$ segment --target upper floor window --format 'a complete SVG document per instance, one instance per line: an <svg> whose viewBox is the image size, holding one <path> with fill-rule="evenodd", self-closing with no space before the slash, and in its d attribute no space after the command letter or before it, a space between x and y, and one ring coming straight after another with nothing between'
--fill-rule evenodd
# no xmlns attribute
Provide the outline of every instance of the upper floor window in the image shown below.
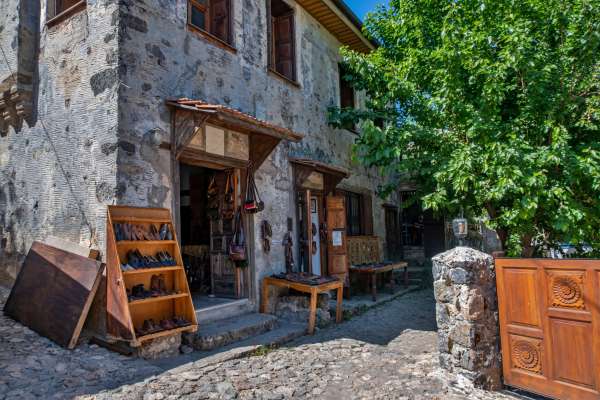
<svg viewBox="0 0 600 400"><path fill-rule="evenodd" d="M188 0L188 24L205 32L230 45L232 40L231 29L231 7L230 0Z"/></svg>
<svg viewBox="0 0 600 400"><path fill-rule="evenodd" d="M86 5L86 0L48 0L47 5L47 21L55 20L64 15L66 15L76 11L80 9Z"/></svg>
<svg viewBox="0 0 600 400"><path fill-rule="evenodd" d="M354 89L350 83L344 78L345 72L344 66L340 63L338 67L339 74L340 96L340 108L355 108L355 93Z"/></svg>
<svg viewBox="0 0 600 400"><path fill-rule="evenodd" d="M282 0L271 0L270 5L270 36L269 40L270 48L269 67L279 74L292 81L296 81L296 67L294 15L294 11L287 3Z"/></svg>

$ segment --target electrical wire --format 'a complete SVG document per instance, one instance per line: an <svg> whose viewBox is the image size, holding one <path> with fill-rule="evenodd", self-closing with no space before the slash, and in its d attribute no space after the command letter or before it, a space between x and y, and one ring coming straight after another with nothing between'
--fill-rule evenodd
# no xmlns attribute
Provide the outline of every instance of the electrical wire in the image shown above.
<svg viewBox="0 0 600 400"><path fill-rule="evenodd" d="M41 127L52 149L57 160L57 163L62 174L66 182L70 192L75 201L84 223L86 224L90 232L90 248L95 242L96 230L90 222L76 194L71 181L63 165L56 147L48 131L42 118L41 114L38 114L38 118ZM14 81L15 86L18 86L17 78L11 67L3 47L0 43L0 50L2 54L4 63L5 63L9 73Z"/></svg>

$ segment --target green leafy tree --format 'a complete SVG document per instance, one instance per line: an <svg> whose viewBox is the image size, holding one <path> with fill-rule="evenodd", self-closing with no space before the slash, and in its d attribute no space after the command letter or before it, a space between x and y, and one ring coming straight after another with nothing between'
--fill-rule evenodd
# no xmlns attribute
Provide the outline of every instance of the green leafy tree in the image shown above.
<svg viewBox="0 0 600 400"><path fill-rule="evenodd" d="M355 144L355 155L364 165L379 167L382 174L394 179L387 192L393 189L398 180L412 180L419 185L418 197L426 208L454 215L463 207L468 215L487 218L487 225L496 230L505 249L512 255L534 256L565 242L600 249L600 0L392 0L389 5L369 14L365 23L365 33L381 45L367 56L344 48L341 52L348 67L345 77L359 90L363 90L369 98L365 111L330 109L330 122L338 127L360 122L361 132ZM376 122L383 119L385 126Z"/></svg>

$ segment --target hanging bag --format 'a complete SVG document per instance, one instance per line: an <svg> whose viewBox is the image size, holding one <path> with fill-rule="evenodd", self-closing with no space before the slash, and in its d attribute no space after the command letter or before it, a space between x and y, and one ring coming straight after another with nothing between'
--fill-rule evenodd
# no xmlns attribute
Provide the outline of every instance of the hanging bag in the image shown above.
<svg viewBox="0 0 600 400"><path fill-rule="evenodd" d="M261 199L255 181L254 176L254 172L250 166L247 173L246 198L244 204L244 212L252 214L260 212L264 210L264 203Z"/></svg>
<svg viewBox="0 0 600 400"><path fill-rule="evenodd" d="M247 259L244 232L243 223L241 213L241 209L238 209L235 215L235 220L234 235L232 239L231 243L229 247L229 258L233 261L244 261Z"/></svg>
<svg viewBox="0 0 600 400"><path fill-rule="evenodd" d="M213 175L207 191L208 205L207 215L210 220L215 220L219 219L219 210L220 212L219 202L218 187L216 183L216 175Z"/></svg>
<svg viewBox="0 0 600 400"><path fill-rule="evenodd" d="M222 218L229 220L234 218L235 210L235 203L234 199L235 195L234 180L233 174L234 174L233 170L227 171L227 177L226 182L224 199L225 201L222 212Z"/></svg>

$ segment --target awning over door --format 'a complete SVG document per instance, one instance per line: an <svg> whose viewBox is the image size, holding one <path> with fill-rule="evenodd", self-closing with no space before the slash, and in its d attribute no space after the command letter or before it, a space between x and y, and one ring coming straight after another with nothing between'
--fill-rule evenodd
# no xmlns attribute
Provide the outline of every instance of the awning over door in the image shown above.
<svg viewBox="0 0 600 400"><path fill-rule="evenodd" d="M314 160L299 158L291 158L290 161L294 166L295 183L297 188L301 188L315 190L321 190L326 194L332 193L337 185L344 179L349 177L350 173L345 168L330 165Z"/></svg>
<svg viewBox="0 0 600 400"><path fill-rule="evenodd" d="M171 149L176 159L192 164L246 168L251 162L255 169L259 167L279 143L282 139L297 142L302 139L303 135L293 131L259 119L234 109L221 105L207 103L203 101L184 99L168 100L166 104L174 109L173 118L173 130L171 142Z"/></svg>

